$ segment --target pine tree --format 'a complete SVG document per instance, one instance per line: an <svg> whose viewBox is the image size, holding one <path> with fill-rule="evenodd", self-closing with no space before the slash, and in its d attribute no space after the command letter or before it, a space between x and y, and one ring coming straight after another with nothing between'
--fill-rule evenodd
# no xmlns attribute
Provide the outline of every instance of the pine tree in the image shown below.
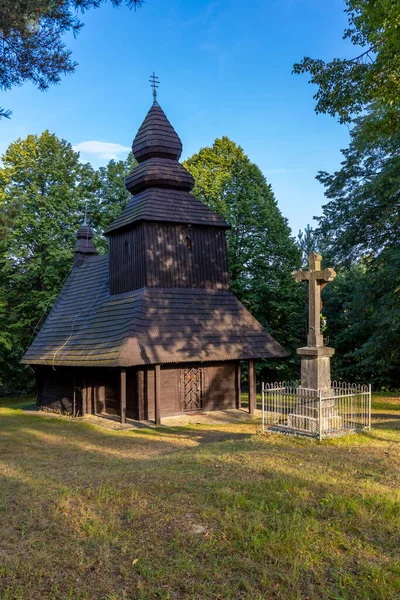
<svg viewBox="0 0 400 600"><path fill-rule="evenodd" d="M314 229L308 224L304 230L305 231L299 230L297 239L297 243L302 253L302 261L303 267L307 267L308 263L308 257L311 252L318 251L318 241L317 236Z"/></svg>
<svg viewBox="0 0 400 600"><path fill-rule="evenodd" d="M83 26L77 15L90 9L99 7L105 0L1 0L0 5L0 40L1 44L0 89L10 89L27 81L31 82L41 90L45 90L51 85L59 82L63 74L73 73L77 65L71 58L71 52L66 48L63 37L68 31L76 36ZM125 4L130 8L141 6L143 0L125 0ZM4 117L9 118L12 111L0 108L0 119ZM124 0L111 0L111 4L116 7L122 4Z"/></svg>

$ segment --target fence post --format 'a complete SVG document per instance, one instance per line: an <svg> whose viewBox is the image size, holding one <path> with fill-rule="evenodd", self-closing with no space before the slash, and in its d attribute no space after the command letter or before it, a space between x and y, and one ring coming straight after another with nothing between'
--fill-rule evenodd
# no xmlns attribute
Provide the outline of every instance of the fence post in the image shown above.
<svg viewBox="0 0 400 600"><path fill-rule="evenodd" d="M371 400L372 392L372 388L370 383L369 385L369 389L368 410L368 430L371 431L371 410L372 398Z"/></svg>
<svg viewBox="0 0 400 600"><path fill-rule="evenodd" d="M322 439L322 417L321 419L322 411L322 397L321 390L318 390L318 403L319 407L318 414L318 425L319 441L323 440Z"/></svg>
<svg viewBox="0 0 400 600"><path fill-rule="evenodd" d="M264 394L264 383L263 380L261 384L262 386L262 430L264 433L265 429L265 413Z"/></svg>

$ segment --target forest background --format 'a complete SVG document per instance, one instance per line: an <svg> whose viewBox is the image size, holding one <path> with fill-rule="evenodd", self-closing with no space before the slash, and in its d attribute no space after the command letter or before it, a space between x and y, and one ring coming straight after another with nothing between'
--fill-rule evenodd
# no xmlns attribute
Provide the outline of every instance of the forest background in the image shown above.
<svg viewBox="0 0 400 600"><path fill-rule="evenodd" d="M325 188L327 202L315 228L307 227L295 240L263 173L233 141L224 136L184 161L196 180L195 195L229 221L232 227L227 234L232 291L291 354L285 361L260 361L258 368L265 380L297 379L299 367L294 349L305 344L306 324L305 288L294 281L293 272L306 264L307 253L319 249L327 266L335 267L339 275L323 292L324 337L336 350L333 365L333 377L354 381L371 382L376 389L400 389L400 36L400 4L391 0L346 0L349 26L344 35L361 51L349 59L335 59L329 63L307 57L294 66L294 73L308 73L316 87L316 111L330 114L351 128L351 143L343 153L341 169L332 174L321 172L316 177ZM38 136L30 135L11 144L3 156L0 171L0 376L3 393L31 391L33 384L33 371L18 362L51 308L71 268L75 236L85 213L96 233L95 240L99 252L106 252L106 242L101 233L130 200L122 182L135 163L131 154L125 161L111 161L96 171L89 163L82 163L70 144L47 131ZM20 42L25 52L32 51L32 77L37 76L37 65L43 65L43 78L36 81L37 86L54 83L69 61L58 64L40 55L40 40L27 39L37 28L24 30L25 20L13 18L13 3L6 1L0 21L3 43L9 33L13 48ZM12 53L0 73L0 85L6 88L30 78L28 69L13 59ZM25 5L51 28L51 19L65 19L58 36L68 27L68 14L45 14L48 4L30 0ZM62 5L73 13L81 2L69 1ZM61 43L55 34L54 45ZM11 116L3 109L3 118ZM56 55L62 56L60 45Z"/></svg>

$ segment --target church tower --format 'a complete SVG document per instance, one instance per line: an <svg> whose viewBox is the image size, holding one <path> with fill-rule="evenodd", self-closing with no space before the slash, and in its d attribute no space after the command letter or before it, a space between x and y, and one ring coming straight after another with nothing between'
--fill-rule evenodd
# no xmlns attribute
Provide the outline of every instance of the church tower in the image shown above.
<svg viewBox="0 0 400 600"><path fill-rule="evenodd" d="M132 151L138 163L125 181L126 188L133 196L127 206L105 232L109 239L110 294L118 294L145 287L154 288L200 288L228 290L229 285L225 231L230 225L190 193L194 185L193 176L178 162L182 151L182 143L157 101L154 101L133 142Z"/></svg>
<svg viewBox="0 0 400 600"><path fill-rule="evenodd" d="M154 102L135 137L132 148L137 164L124 183L132 198L105 233L109 241L109 254L98 255L92 241L93 231L85 225L78 230L74 266L52 310L21 362L36 368L38 408L84 414L118 414L123 422L128 418L160 422L163 417L202 410L222 410L240 407L240 361L247 361L249 398L248 409L252 414L256 407L255 360L259 358L277 358L287 356L286 352L230 291L225 233L230 225L191 193L194 186L193 176L179 163L183 144L154 97Z"/></svg>

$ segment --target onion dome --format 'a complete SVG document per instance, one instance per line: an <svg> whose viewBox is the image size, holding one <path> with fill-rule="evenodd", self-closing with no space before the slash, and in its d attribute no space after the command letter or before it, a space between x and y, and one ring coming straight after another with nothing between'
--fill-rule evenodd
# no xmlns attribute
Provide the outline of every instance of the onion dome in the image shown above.
<svg viewBox="0 0 400 600"><path fill-rule="evenodd" d="M130 193L134 195L148 188L153 187L190 191L194 186L194 180L192 176L178 161L182 151L182 142L156 100L139 129L132 146L133 154L139 163L125 181L125 186Z"/></svg>
<svg viewBox="0 0 400 600"><path fill-rule="evenodd" d="M170 159L178 161L181 155L182 149L182 144L180 139L161 108L157 101L155 101L149 111L138 131L133 142L132 150L136 160L140 163L147 159L156 157Z"/></svg>
<svg viewBox="0 0 400 600"><path fill-rule="evenodd" d="M125 229L141 220L206 225L228 228L229 224L208 207L190 193L194 186L194 180L191 174L178 162L182 151L182 142L156 100L148 112L133 141L132 150L138 163L130 174L125 178L125 187L132 195L131 200L114 222L106 229L105 234L110 235L116 234L120 229Z"/></svg>
<svg viewBox="0 0 400 600"><path fill-rule="evenodd" d="M92 228L85 223L79 228L76 235L77 239L73 252L74 252L74 260L73 267L76 268L80 267L86 260L98 254L95 246L92 240L94 234Z"/></svg>
<svg viewBox="0 0 400 600"><path fill-rule="evenodd" d="M125 186L131 194L136 194L150 187L160 187L190 191L194 186L194 180L192 176L180 163L168 159L156 158L150 158L143 163L139 164L125 180Z"/></svg>

